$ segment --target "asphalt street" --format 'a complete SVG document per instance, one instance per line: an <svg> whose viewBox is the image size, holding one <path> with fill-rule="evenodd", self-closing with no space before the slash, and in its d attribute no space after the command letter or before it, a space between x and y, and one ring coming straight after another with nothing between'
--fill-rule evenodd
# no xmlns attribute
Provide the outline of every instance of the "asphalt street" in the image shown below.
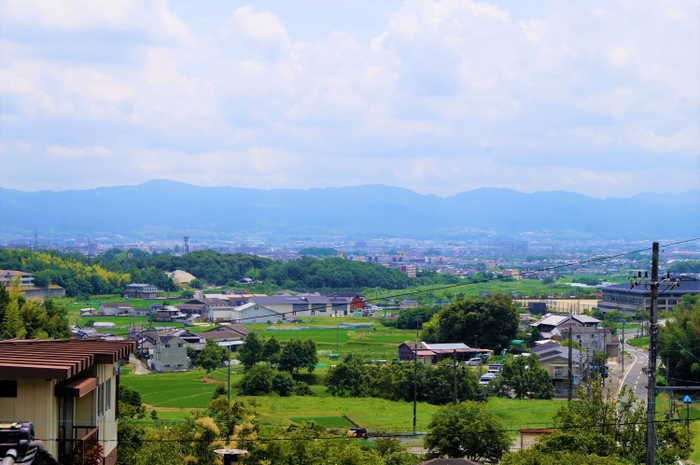
<svg viewBox="0 0 700 465"><path fill-rule="evenodd" d="M648 376L642 371L648 365L648 354L646 351L642 351L630 345L626 344L625 349L633 358L633 364L626 368L625 373L623 376L622 383L632 387L636 396L646 400L647 396Z"/></svg>

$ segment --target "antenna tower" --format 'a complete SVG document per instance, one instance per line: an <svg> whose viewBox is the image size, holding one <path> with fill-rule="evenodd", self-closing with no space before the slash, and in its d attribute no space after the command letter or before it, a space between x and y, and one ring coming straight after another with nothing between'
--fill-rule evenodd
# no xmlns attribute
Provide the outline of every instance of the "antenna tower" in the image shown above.
<svg viewBox="0 0 700 465"><path fill-rule="evenodd" d="M189 252L189 236L184 236L184 243L183 250L183 254L188 254Z"/></svg>

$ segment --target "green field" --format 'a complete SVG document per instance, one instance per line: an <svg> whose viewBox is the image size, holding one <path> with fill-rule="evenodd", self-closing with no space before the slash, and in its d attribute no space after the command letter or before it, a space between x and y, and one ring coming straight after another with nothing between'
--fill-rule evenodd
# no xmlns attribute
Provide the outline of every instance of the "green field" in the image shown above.
<svg viewBox="0 0 700 465"><path fill-rule="evenodd" d="M349 423L344 417L361 426L372 430L401 432L412 431L413 404L409 402L397 402L374 398L338 398L330 396L323 386L311 386L316 396L300 397L296 396L286 397L272 396L240 397L244 399L254 399L257 403L258 421L269 426L286 426L293 422L312 420L327 427L348 427ZM211 400L216 384L201 380L207 373L201 370L182 373L139 375L126 374L122 378L122 385L141 392L143 402L157 409L160 420L183 420L190 415L191 409L204 408ZM500 416L510 432L515 435L520 428L543 428L551 425L551 417L561 405L562 401L524 400L493 398L488 400L489 410ZM420 402L417 409L417 426L420 431L426 431L428 423L438 407ZM212 373L211 378L226 380L226 371L222 369ZM232 385L241 379L241 374L233 374Z"/></svg>
<svg viewBox="0 0 700 465"><path fill-rule="evenodd" d="M207 373L202 370L193 370L188 372L139 375L128 374L121 377L121 382L125 387L139 391L142 397L142 402L154 407L203 408L212 400L212 396L217 384L201 380ZM240 375L234 375L231 383L240 379Z"/></svg>

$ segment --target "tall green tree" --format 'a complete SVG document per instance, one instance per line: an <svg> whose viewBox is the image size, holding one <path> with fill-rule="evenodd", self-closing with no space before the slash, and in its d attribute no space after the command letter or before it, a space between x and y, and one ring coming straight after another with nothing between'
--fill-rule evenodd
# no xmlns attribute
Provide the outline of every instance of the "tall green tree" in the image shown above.
<svg viewBox="0 0 700 465"><path fill-rule="evenodd" d="M538 355L534 353L514 357L504 363L501 373L496 383L498 395L504 397L511 397L511 393L518 399L530 398L533 399L550 399L554 397L554 390L549 373L540 366Z"/></svg>
<svg viewBox="0 0 700 465"><path fill-rule="evenodd" d="M427 342L463 342L469 345L477 344L481 347L499 351L503 348L508 347L508 341L514 339L517 333L518 325L518 312L510 297L499 294L486 300L475 297L458 297L449 305L433 316L429 322L424 324L421 336Z"/></svg>
<svg viewBox="0 0 700 465"><path fill-rule="evenodd" d="M668 320L661 330L659 337L661 359L667 363L671 377L692 382L700 382L700 347L697 343L700 338L700 295L694 295L686 294L675 309L673 318Z"/></svg>
<svg viewBox="0 0 700 465"><path fill-rule="evenodd" d="M281 345L274 335L270 336L272 337L266 339L263 344L262 352L261 356L262 360L266 361L273 364L277 364L279 360L279 354L281 350Z"/></svg>
<svg viewBox="0 0 700 465"><path fill-rule="evenodd" d="M465 457L469 459L486 463L498 463L503 455L509 450L512 442L499 417L488 412L484 403L469 401L454 405L450 405L440 408L433 417L428 427L429 432L425 439L425 446L429 451L429 457L445 457L458 458Z"/></svg>
<svg viewBox="0 0 700 465"><path fill-rule="evenodd" d="M263 343L258 333L251 331L246 336L244 340L244 344L241 345L238 350L238 358L244 366L246 370L248 370L263 359Z"/></svg>
<svg viewBox="0 0 700 465"><path fill-rule="evenodd" d="M334 396L343 397L362 397L366 395L366 389L364 381L364 366L354 355L348 354L342 362L335 367L330 369L326 377L325 382L328 392Z"/></svg>
<svg viewBox="0 0 700 465"><path fill-rule="evenodd" d="M209 339L196 359L196 364L209 371L219 368L228 357L229 352L227 348L220 346L213 340Z"/></svg>

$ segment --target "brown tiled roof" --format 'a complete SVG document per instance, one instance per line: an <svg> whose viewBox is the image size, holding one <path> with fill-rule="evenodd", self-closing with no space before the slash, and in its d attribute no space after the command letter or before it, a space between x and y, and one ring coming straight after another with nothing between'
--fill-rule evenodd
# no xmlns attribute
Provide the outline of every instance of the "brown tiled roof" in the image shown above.
<svg viewBox="0 0 700 465"><path fill-rule="evenodd" d="M0 378L11 379L68 379L97 363L112 364L136 350L137 346L137 341L108 341L96 339L90 340L13 340L0 341Z"/></svg>

